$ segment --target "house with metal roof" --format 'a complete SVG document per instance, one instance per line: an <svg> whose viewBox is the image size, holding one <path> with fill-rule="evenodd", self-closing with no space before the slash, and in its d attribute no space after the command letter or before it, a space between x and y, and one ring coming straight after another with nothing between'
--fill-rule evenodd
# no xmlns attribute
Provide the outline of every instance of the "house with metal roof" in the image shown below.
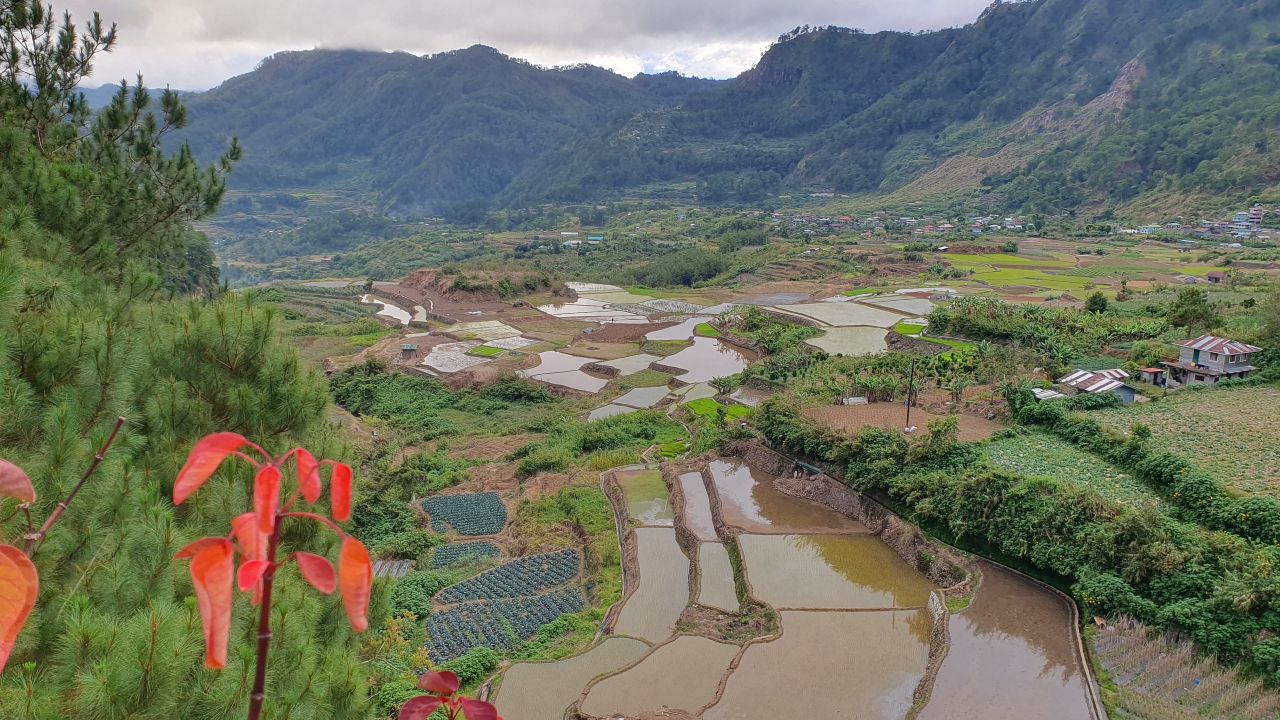
<svg viewBox="0 0 1280 720"><path fill-rule="evenodd" d="M1210 335L1206 335L1177 344L1180 358L1160 363L1169 370L1170 380L1179 385L1213 385L1222 380L1246 378L1258 369L1250 363L1255 354L1261 352L1262 348Z"/></svg>
<svg viewBox="0 0 1280 720"><path fill-rule="evenodd" d="M1125 382L1129 378L1129 374L1121 368L1097 371L1078 370L1058 380L1058 384L1077 393L1110 393L1118 395L1124 404L1132 404L1138 395L1136 389Z"/></svg>

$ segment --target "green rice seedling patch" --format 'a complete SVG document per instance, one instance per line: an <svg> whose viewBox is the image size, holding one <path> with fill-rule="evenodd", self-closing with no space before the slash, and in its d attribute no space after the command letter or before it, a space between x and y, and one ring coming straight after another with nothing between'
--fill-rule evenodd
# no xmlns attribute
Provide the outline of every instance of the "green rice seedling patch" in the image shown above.
<svg viewBox="0 0 1280 720"><path fill-rule="evenodd" d="M464 603L433 613L428 620L429 656L433 662L440 663L459 657L477 646L502 651L512 650L537 633L539 629L565 615L581 612L586 604L578 588L565 588L541 595L492 600L480 600Z"/></svg>
<svg viewBox="0 0 1280 720"><path fill-rule="evenodd" d="M496 493L480 493L474 494L436 496L423 500L422 507L430 518L433 531L444 534L451 527L460 534L475 536L491 535L501 532L506 523L507 517L506 507Z"/></svg>
<svg viewBox="0 0 1280 720"><path fill-rule="evenodd" d="M1016 286L1035 287L1066 292L1083 290L1094 284L1093 279L1054 274L1039 270L1023 269L1003 269L992 270L981 270L973 275L973 279L981 281L995 287L1009 287Z"/></svg>
<svg viewBox="0 0 1280 720"><path fill-rule="evenodd" d="M723 408L724 417L729 420L737 420L751 416L752 412L750 408L739 405L724 405L711 398L703 398L689 402L685 405L695 416L700 418L714 420L718 417L721 408Z"/></svg>
<svg viewBox="0 0 1280 720"><path fill-rule="evenodd" d="M849 290L842 293L843 296L850 297L855 297L865 295L875 294L880 291L874 288L859 288L857 289Z"/></svg>
<svg viewBox="0 0 1280 720"><path fill-rule="evenodd" d="M1075 260L1056 253L1048 256L1038 256L1018 255L1005 253L987 254L972 254L944 253L943 258L954 267L963 270L978 270L983 267L1022 268L1030 267L1039 268L1071 268L1075 266Z"/></svg>
<svg viewBox="0 0 1280 720"><path fill-rule="evenodd" d="M708 323L701 323L695 326L695 335L702 337L717 338L721 336L721 333L715 327Z"/></svg>
<svg viewBox="0 0 1280 720"><path fill-rule="evenodd" d="M987 455L992 464L1009 471L1036 477L1050 477L1065 485L1077 484L1087 486L1106 499L1126 504L1132 507L1154 506L1163 508L1165 504L1162 498L1140 481L1092 454L1046 433L1031 432L1026 434L992 441L986 446Z"/></svg>
<svg viewBox="0 0 1280 720"><path fill-rule="evenodd" d="M437 547L433 552L431 564L433 569L439 569L466 562L472 562L494 558L498 557L499 549L494 543L486 541L478 541L463 543L455 543Z"/></svg>
<svg viewBox="0 0 1280 720"><path fill-rule="evenodd" d="M642 352L663 357L673 355L687 348L692 344L688 341L682 340L654 340L643 343L641 350Z"/></svg>
<svg viewBox="0 0 1280 720"><path fill-rule="evenodd" d="M672 459L677 457L687 451L688 445L684 440L677 440L661 444L658 449L661 456L665 459Z"/></svg>
<svg viewBox="0 0 1280 720"><path fill-rule="evenodd" d="M465 354L477 357L488 358L498 358L506 352L502 349L481 345L472 348Z"/></svg>
<svg viewBox="0 0 1280 720"><path fill-rule="evenodd" d="M554 552L524 557L516 559L443 590L436 597L437 602L445 604L483 600L531 596L569 581L578 575L580 560L579 552L573 548Z"/></svg>
<svg viewBox="0 0 1280 720"><path fill-rule="evenodd" d="M899 322L894 329L898 334L910 336L920 335L924 330L926 326L925 325L903 322Z"/></svg>

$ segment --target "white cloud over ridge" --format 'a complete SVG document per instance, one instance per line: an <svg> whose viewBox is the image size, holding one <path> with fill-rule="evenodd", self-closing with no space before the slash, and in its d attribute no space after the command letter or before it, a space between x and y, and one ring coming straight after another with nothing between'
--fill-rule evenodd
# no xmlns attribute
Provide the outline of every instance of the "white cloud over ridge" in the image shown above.
<svg viewBox="0 0 1280 720"><path fill-rule="evenodd" d="M542 65L591 63L625 74L671 70L707 77L731 77L750 67L778 35L800 25L839 25L866 29L925 30L970 23L990 0L694 0L490 0L483 4L470 0L367 0L363 3L318 0L71 0L62 4L82 21L96 8L106 20L119 24L120 42L116 51L97 62L93 83L114 82L142 71L150 85L202 90L253 68L260 59L278 51L314 48L400 49L419 54L447 51L481 43Z"/></svg>

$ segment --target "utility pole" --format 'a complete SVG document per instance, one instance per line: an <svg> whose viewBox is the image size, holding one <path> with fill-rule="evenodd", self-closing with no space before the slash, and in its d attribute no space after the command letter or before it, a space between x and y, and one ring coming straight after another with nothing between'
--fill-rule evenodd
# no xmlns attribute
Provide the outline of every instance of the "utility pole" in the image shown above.
<svg viewBox="0 0 1280 720"><path fill-rule="evenodd" d="M910 415L914 397L914 381L916 365L916 361L914 357L911 363L908 386L906 394L906 419L904 428L906 432L911 432Z"/></svg>

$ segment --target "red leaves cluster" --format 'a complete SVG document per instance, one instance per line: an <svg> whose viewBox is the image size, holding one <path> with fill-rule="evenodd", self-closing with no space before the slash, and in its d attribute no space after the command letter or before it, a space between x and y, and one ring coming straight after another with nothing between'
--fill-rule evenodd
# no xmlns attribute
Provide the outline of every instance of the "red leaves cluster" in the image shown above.
<svg viewBox="0 0 1280 720"><path fill-rule="evenodd" d="M10 545L0 545L0 670L2 672L15 644L18 635L34 607L38 595L39 581L34 565L24 552ZM11 497L22 503L33 503L37 497L28 476L16 465L4 460L0 460L0 498Z"/></svg>
<svg viewBox="0 0 1280 720"><path fill-rule="evenodd" d="M419 680L419 688L429 694L411 698L402 708L398 716L398 720L424 720L440 709L444 708L446 719L453 720L460 718L467 720L502 720L493 705L483 701L457 696L459 681L455 673L448 671L432 671L424 674Z"/></svg>
<svg viewBox="0 0 1280 720"><path fill-rule="evenodd" d="M370 557L362 543L343 532L334 522L349 520L353 472L346 464L319 460L300 447L276 459L239 434L223 432L208 436L195 445L174 484L174 502L179 505L198 490L228 457L237 457L253 464L256 469L253 491L253 510L231 520L231 532L226 538L207 538L196 541L178 553L177 558L188 558L206 641L205 664L212 669L225 667L234 585L251 594L255 606L262 601L264 586L284 562L295 561L303 578L324 595L339 590L349 622L358 633L366 630L372 573ZM336 572L328 558L299 551L280 562L274 555L282 521L288 518L316 521L338 533L343 539ZM299 497L310 503L318 502L323 494L322 465L331 467L329 477L330 519L314 513L290 511ZM296 472L296 486L291 497L282 504L283 469L292 458ZM258 455L257 459L245 453L246 449ZM236 554L241 560L236 570Z"/></svg>

